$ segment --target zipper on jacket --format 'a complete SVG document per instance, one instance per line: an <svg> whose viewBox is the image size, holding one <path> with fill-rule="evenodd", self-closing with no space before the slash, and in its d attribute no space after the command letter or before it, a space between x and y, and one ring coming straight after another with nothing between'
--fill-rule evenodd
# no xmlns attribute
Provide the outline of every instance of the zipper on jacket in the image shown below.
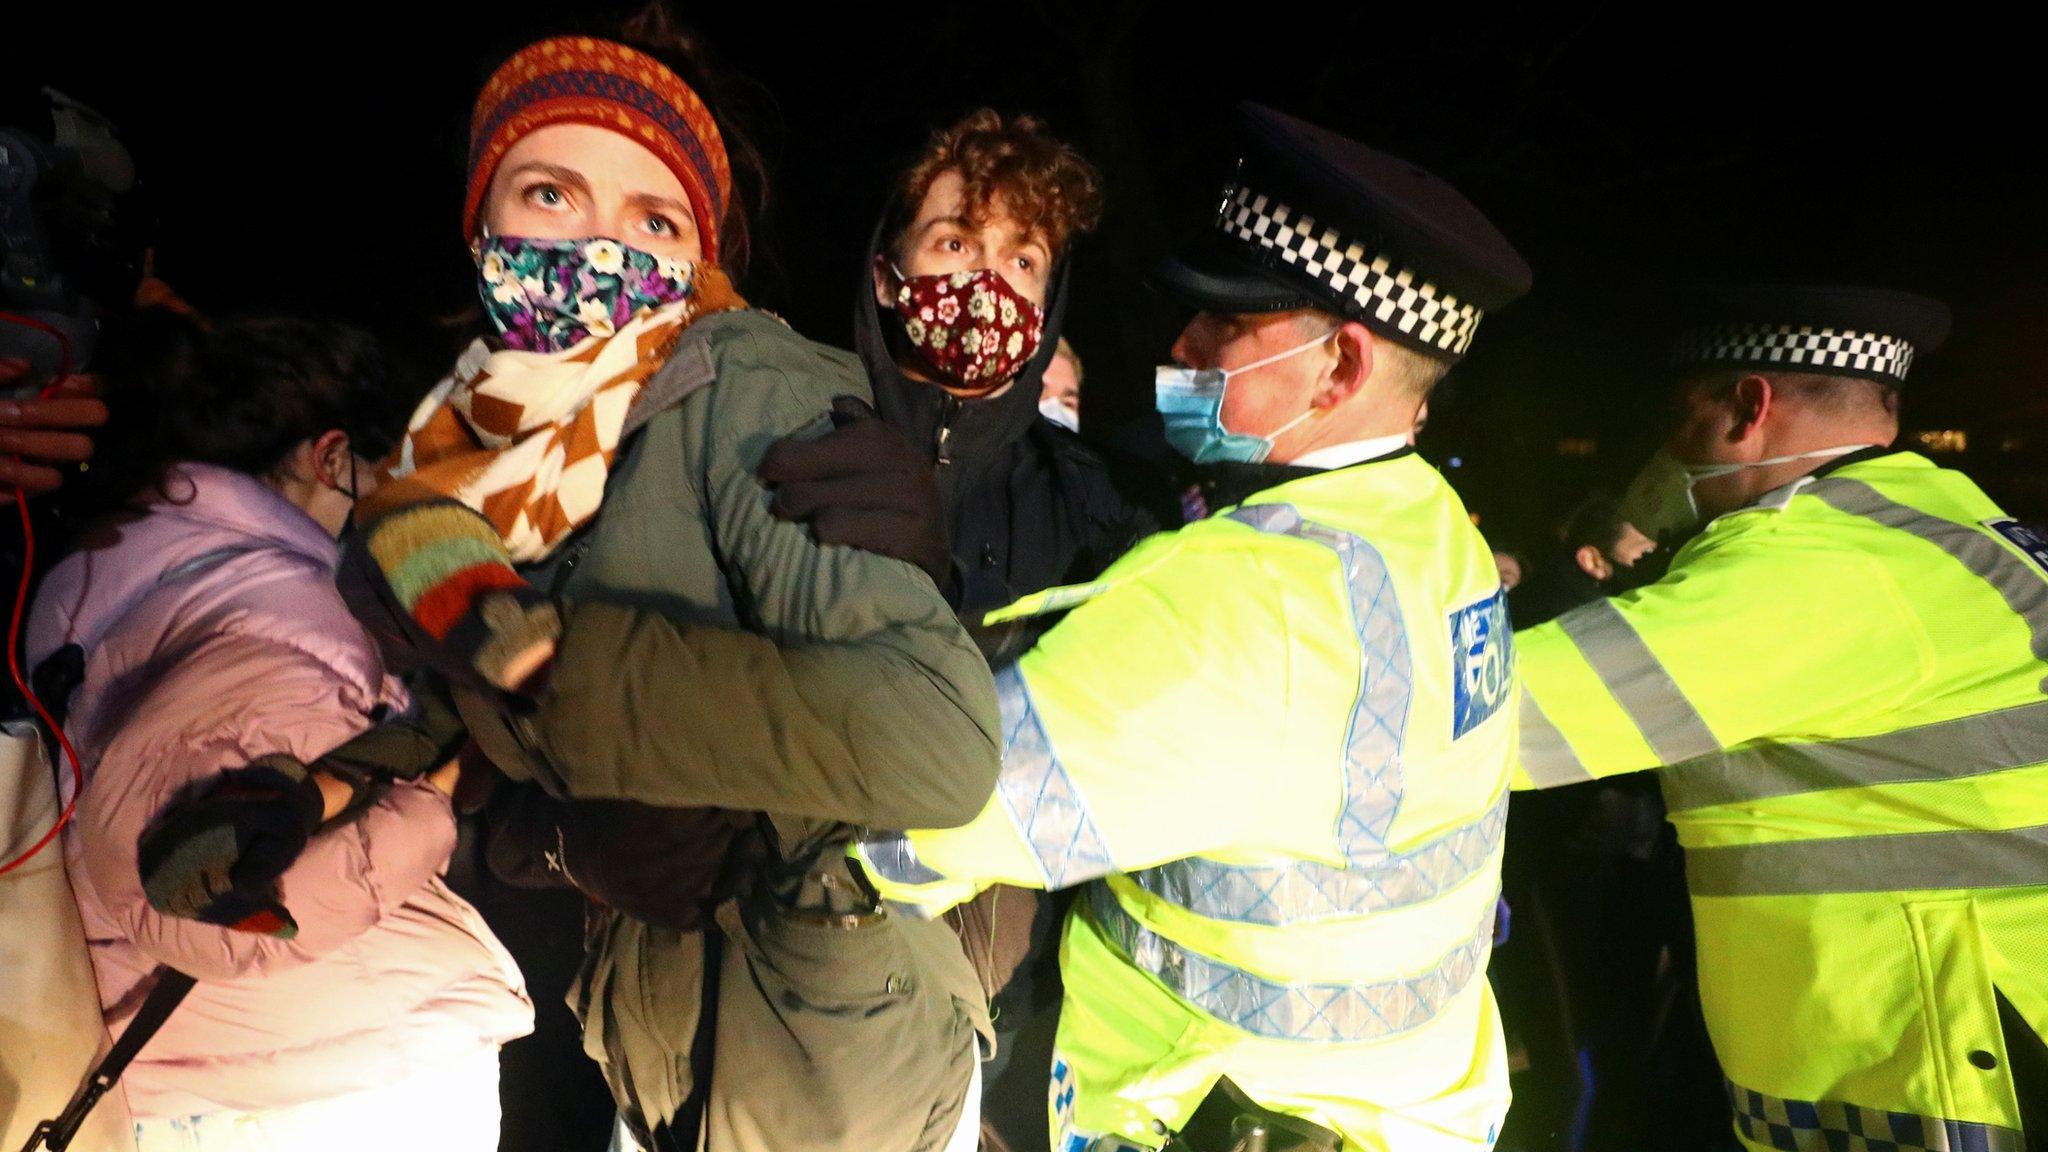
<svg viewBox="0 0 2048 1152"><path fill-rule="evenodd" d="M942 397L940 418L936 441L936 464L941 467L949 465L951 461L948 448L953 422L964 407L961 401L950 395Z"/></svg>
<svg viewBox="0 0 2048 1152"><path fill-rule="evenodd" d="M585 532L582 539L575 541L565 552L561 560L556 566L550 581L549 593L550 597L559 600L564 587L593 543L593 533ZM588 524L586 528L595 526Z"/></svg>

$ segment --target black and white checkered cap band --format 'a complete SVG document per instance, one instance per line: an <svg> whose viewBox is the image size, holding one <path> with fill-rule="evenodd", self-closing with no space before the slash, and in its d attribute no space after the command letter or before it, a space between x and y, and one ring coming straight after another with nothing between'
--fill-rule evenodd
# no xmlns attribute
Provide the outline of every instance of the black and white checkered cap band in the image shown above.
<svg viewBox="0 0 2048 1152"><path fill-rule="evenodd" d="M1811 369L1846 371L1904 381L1915 352L1910 342L1876 333L1824 327L1757 324L1738 324L1700 328L1682 338L1674 358L1679 363L1784 364Z"/></svg>
<svg viewBox="0 0 2048 1152"><path fill-rule="evenodd" d="M1387 256L1368 253L1361 245L1345 241L1336 231L1266 195L1238 186L1227 190L1217 220L1224 234L1273 250L1278 259L1310 275L1353 304L1360 316L1390 326L1424 345L1457 356L1467 351L1483 313L1478 307L1464 303L1408 269L1394 266Z"/></svg>

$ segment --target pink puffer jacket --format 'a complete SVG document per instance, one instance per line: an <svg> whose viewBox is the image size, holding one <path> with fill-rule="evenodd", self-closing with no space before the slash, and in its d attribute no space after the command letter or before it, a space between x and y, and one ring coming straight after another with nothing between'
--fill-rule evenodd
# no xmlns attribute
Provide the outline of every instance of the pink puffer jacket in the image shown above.
<svg viewBox="0 0 2048 1152"><path fill-rule="evenodd" d="M125 1076L126 1095L138 1119L287 1106L385 1083L530 1032L534 1013L514 962L472 908L440 879L456 838L450 801L425 784L401 785L358 819L323 830L282 880L282 898L302 928L289 942L158 915L143 898L136 857L140 833L182 789L261 755L281 751L309 761L368 727L373 709L402 707L405 697L332 585L337 546L313 520L244 474L185 464L166 486L177 496L60 563L42 584L31 624L29 655L37 663L67 642L88 652L85 680L73 697L67 729L89 774L65 845L107 1019L117 1030L139 1005L147 975L160 963L184 970L201 982Z"/></svg>

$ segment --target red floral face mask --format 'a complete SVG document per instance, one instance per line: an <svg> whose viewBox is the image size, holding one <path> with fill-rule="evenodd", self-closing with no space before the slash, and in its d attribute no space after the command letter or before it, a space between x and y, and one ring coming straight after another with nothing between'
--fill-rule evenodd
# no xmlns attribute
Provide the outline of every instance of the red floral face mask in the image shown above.
<svg viewBox="0 0 2048 1152"><path fill-rule="evenodd" d="M1043 335L1044 310L1022 295L992 268L907 278L891 264L899 282L894 304L910 346L924 368L950 393L971 398L988 394L1013 379L1038 351Z"/></svg>

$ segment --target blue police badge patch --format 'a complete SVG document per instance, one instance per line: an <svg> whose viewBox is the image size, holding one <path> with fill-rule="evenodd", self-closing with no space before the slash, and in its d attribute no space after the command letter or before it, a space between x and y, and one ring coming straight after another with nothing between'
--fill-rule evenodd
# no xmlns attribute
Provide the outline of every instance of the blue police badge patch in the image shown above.
<svg viewBox="0 0 2048 1152"><path fill-rule="evenodd" d="M2048 573L2048 537L2044 537L2042 533L2014 519L2007 518L1984 521L1984 526L1998 533L2025 554L2038 567Z"/></svg>
<svg viewBox="0 0 2048 1152"><path fill-rule="evenodd" d="M1449 625L1452 650L1453 739L1464 737L1496 713L1506 703L1514 687L1514 662L1512 634L1504 588L1487 598L1450 614Z"/></svg>

